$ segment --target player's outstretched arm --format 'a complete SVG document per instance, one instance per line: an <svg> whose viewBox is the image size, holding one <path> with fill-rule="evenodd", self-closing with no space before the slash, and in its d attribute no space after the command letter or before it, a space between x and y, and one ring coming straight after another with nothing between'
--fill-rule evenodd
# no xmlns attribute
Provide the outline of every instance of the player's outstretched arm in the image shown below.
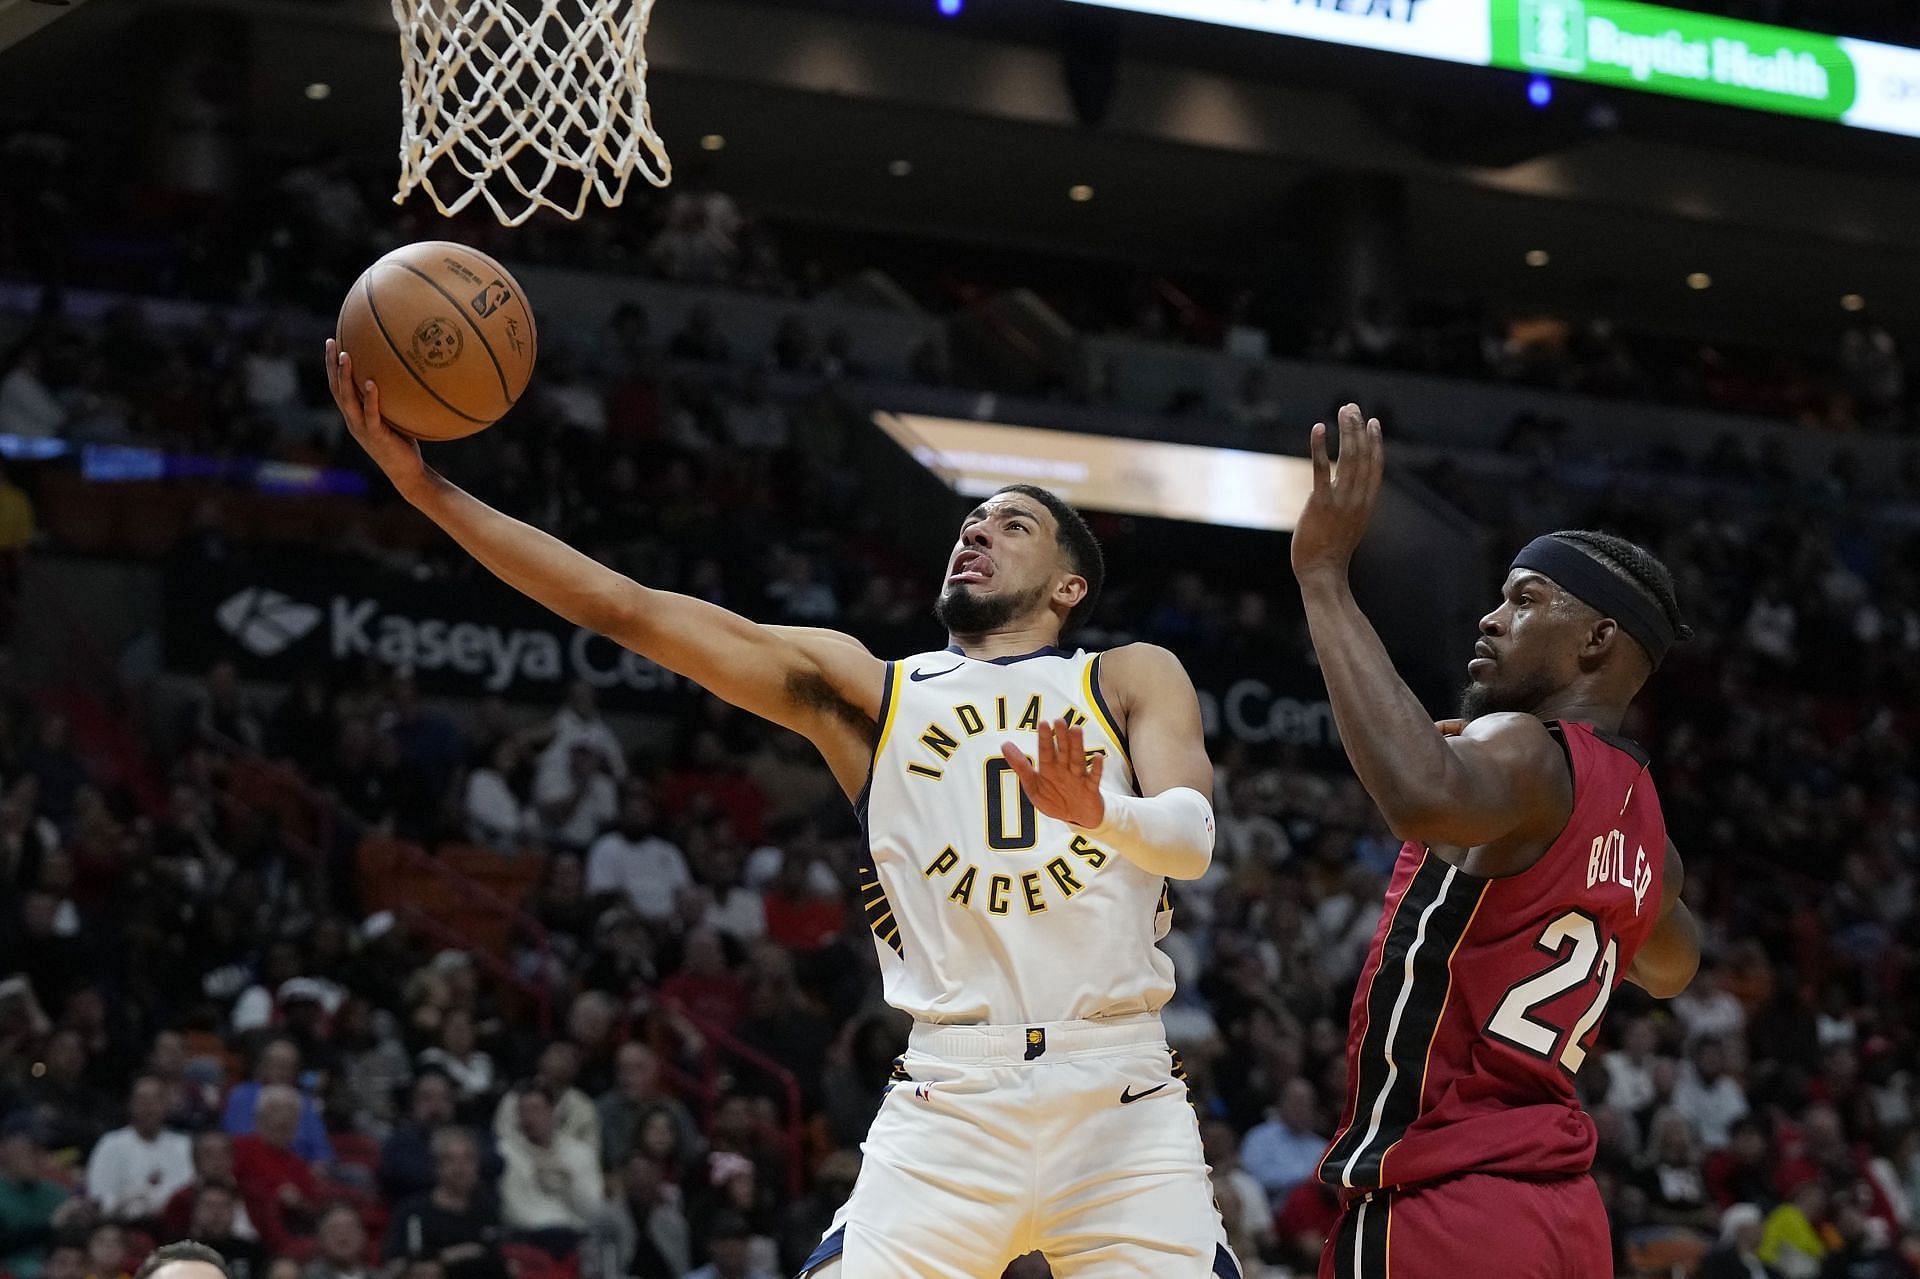
<svg viewBox="0 0 1920 1279"><path fill-rule="evenodd" d="M1312 638L1342 742L1357 775L1397 837L1417 842L1466 849L1500 841L1552 837L1564 823L1573 799L1563 755L1541 722L1526 715L1491 715L1451 732L1437 725L1398 674L1384 646L1352 595L1347 569L1377 502L1385 464L1381 427L1350 404L1340 411L1338 469L1329 460L1325 425L1315 426L1310 441L1314 470L1314 488L1295 528L1292 555Z"/></svg>
<svg viewBox="0 0 1920 1279"><path fill-rule="evenodd" d="M1680 894L1684 884L1684 867L1676 848L1669 839L1663 876L1662 910L1654 929L1637 954L1626 975L1627 979L1657 998L1670 999L1683 992L1697 972L1700 961L1700 939L1698 925Z"/></svg>
<svg viewBox="0 0 1920 1279"><path fill-rule="evenodd" d="M828 631L764 626L699 599L646 587L602 565L546 533L493 509L426 467L416 443L383 424L376 387L370 381L355 385L350 358L328 339L327 371L334 398L354 437L405 497L499 578L575 624L597 632L699 684L725 700L812 739L848 793L856 793L864 778L884 680L884 665L850 636Z"/></svg>

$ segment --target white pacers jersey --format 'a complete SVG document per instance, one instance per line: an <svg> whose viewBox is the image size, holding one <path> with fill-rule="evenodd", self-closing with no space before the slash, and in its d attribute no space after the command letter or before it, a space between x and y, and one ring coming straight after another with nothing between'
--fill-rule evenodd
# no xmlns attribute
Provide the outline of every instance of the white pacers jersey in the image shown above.
<svg viewBox="0 0 1920 1279"><path fill-rule="evenodd" d="M980 661L950 649L890 663L871 779L860 807L868 853L859 868L862 900L878 944L886 999L921 1022L1027 1025L1158 1012L1174 993L1173 962L1156 945L1171 925L1169 885L1063 822L1036 812L1000 750L1009 740L1033 758L1041 722L1067 717L1084 729L1086 751L1106 753L1102 790L1133 794L1134 780L1125 742L1097 691L1100 655L1049 648L1023 657Z"/></svg>

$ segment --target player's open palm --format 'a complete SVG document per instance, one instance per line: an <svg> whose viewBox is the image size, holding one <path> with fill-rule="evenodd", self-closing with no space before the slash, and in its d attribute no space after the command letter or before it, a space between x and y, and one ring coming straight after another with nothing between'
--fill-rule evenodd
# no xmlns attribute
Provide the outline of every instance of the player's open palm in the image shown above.
<svg viewBox="0 0 1920 1279"><path fill-rule="evenodd" d="M1011 743L1004 744L1002 754L1018 777L1024 791L1038 812L1083 828L1099 827L1105 817L1105 803L1100 791L1100 781L1104 771L1104 752L1087 757L1083 730L1064 719L1040 724L1036 757L1031 759Z"/></svg>
<svg viewBox="0 0 1920 1279"><path fill-rule="evenodd" d="M1329 458L1326 424L1315 424L1310 437L1314 486L1293 533L1291 555L1296 576L1303 579L1319 574L1344 574L1369 524L1380 492L1384 463L1381 425L1377 419L1365 419L1357 405L1347 404L1338 415L1339 446L1337 464Z"/></svg>
<svg viewBox="0 0 1920 1279"><path fill-rule="evenodd" d="M387 426L381 414L378 388L370 379L356 385L350 355L340 349L333 338L326 341L326 369L329 388L351 434L402 493L425 476L425 468L417 442Z"/></svg>

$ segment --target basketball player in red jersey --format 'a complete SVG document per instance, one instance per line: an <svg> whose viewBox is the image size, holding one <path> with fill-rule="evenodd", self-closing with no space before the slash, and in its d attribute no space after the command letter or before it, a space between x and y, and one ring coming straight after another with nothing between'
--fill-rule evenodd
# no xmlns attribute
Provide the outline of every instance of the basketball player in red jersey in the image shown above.
<svg viewBox="0 0 1920 1279"><path fill-rule="evenodd" d="M1614 1269L1606 1211L1589 1175L1597 1136L1573 1089L1614 988L1625 977L1662 999L1681 992L1698 966L1698 933L1679 895L1683 876L1641 748L1616 734L1626 708L1675 640L1686 638L1666 568L1641 548L1602 533L1560 533L1534 540L1515 559L1497 608L1482 619L1460 718L1436 727L1401 678L1349 590L1348 565L1374 510L1384 467L1380 424L1349 404L1339 415L1339 465L1329 463L1325 425L1312 431L1314 489L1294 534L1291 556L1339 731L1356 773L1403 844L1351 1010L1346 1108L1318 1175L1340 1195L1344 1212L1322 1255L1320 1279L1612 1279Z"/></svg>

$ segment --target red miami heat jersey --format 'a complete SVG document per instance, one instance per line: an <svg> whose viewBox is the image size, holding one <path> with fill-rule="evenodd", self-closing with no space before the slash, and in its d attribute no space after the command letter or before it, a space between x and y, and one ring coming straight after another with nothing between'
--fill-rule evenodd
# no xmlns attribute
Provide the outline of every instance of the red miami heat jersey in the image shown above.
<svg viewBox="0 0 1920 1279"><path fill-rule="evenodd" d="M1573 1083L1591 1048L1609 1000L1660 914L1667 841L1664 822L1645 754L1634 744L1579 722L1548 723L1567 756L1574 779L1574 808L1563 832L1535 865L1512 878L1478 879L1448 865L1423 845L1409 842L1401 849L1351 1011L1347 1100L1341 1124L1318 1170L1321 1181L1344 1192L1410 1185L1468 1172L1530 1176L1579 1174L1590 1169L1597 1143L1596 1126L1578 1104Z"/></svg>

